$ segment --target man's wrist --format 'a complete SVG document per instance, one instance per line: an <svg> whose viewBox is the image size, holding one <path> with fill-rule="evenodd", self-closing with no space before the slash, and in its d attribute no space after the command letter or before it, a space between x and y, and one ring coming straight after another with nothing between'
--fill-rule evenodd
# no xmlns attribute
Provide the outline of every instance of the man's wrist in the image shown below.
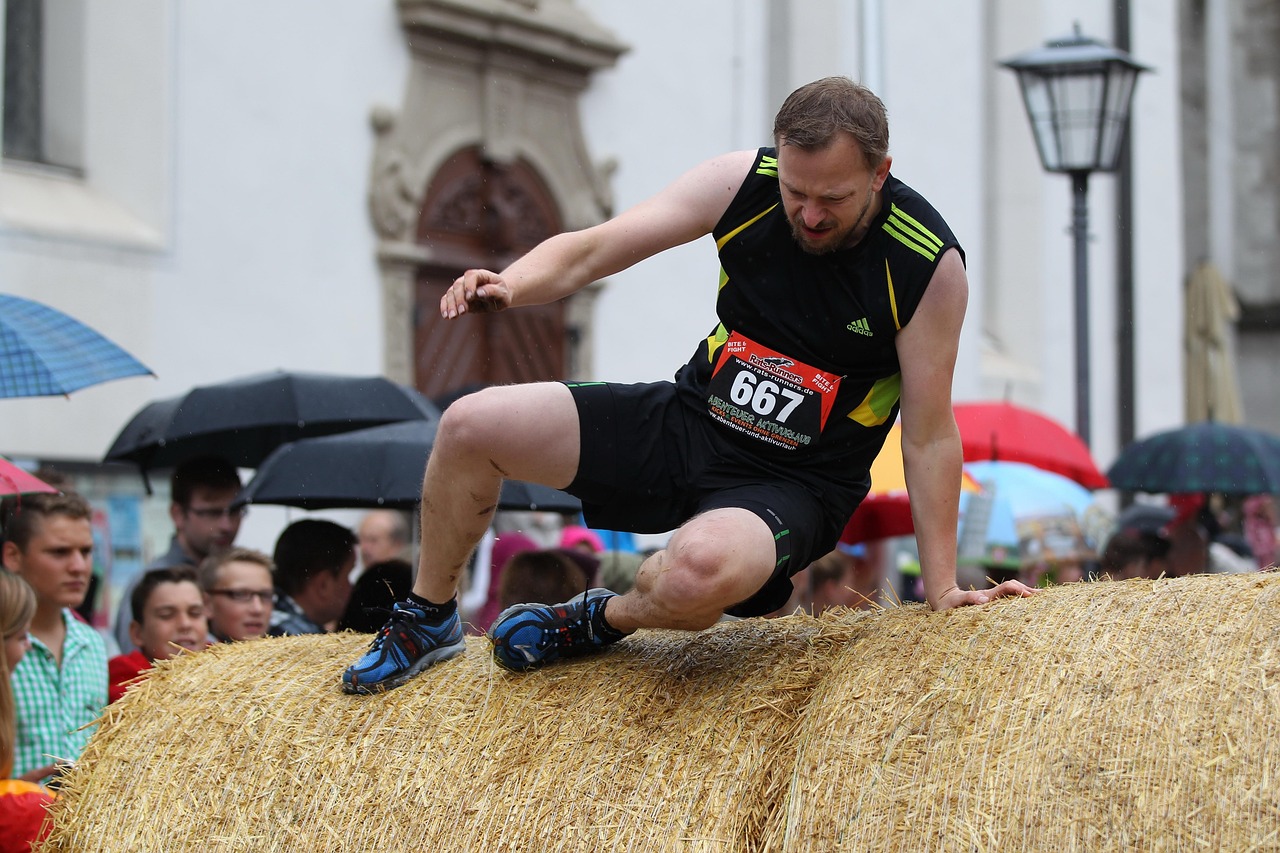
<svg viewBox="0 0 1280 853"><path fill-rule="evenodd" d="M939 591L935 593L926 588L926 600L930 607L936 610L941 602L950 594L954 591L958 591L958 585L953 581L945 586Z"/></svg>

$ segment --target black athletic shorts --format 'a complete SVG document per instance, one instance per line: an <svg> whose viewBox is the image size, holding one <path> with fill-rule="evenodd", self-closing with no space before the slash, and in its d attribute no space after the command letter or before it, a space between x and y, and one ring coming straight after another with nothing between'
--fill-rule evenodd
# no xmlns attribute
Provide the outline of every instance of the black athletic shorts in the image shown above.
<svg viewBox="0 0 1280 853"><path fill-rule="evenodd" d="M567 383L579 411L581 443L579 471L566 490L582 500L586 522L594 528L645 533L672 531L697 514L719 508L743 508L761 517L775 534L777 564L771 578L754 596L725 610L734 616L755 616L772 612L785 604L793 591L790 577L833 549L858 500L832 500L821 477L786 474L753 464L749 454L717 434L715 425L689 402L681 400L675 383L660 382L643 384Z"/></svg>

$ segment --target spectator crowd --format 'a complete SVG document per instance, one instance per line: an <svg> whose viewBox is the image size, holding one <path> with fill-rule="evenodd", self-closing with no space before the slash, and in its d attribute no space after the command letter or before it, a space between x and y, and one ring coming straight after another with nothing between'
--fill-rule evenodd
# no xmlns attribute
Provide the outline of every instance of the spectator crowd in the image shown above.
<svg viewBox="0 0 1280 853"><path fill-rule="evenodd" d="M117 701L157 663L216 644L347 630L373 634L384 622L383 614L411 590L414 568L411 528L406 514L391 509L367 512L356 531L331 521L307 518L291 523L279 534L272 554L235 545L244 511L235 502L241 486L237 470L222 459L201 457L178 466L172 474L169 514L174 530L167 552L146 567L125 592L112 631L98 632L81 614L94 591L92 509L64 480L61 493L11 496L0 502L0 632L0 661L8 677L0 679L0 837L0 852L22 848L47 831L46 808L56 795L60 775L78 759L107 703ZM1250 571L1271 565L1275 555L1275 508L1268 496L1249 498L1229 513L1193 496L1176 496L1168 506L1133 506L1123 512L1100 554L1018 566L1019 576L1033 586L1105 578L1157 577L1211 571ZM629 590L646 553L628 548L607 550L600 534L564 518L557 541L541 541L517 529L492 531L473 561L465 611L469 632L481 636L502 610L523 601L559 602L599 585L620 593ZM844 543L794 577L795 594L776 616L802 611L816 615L831 607L875 607L884 599L919 600L908 572L900 589L889 591L882 543Z"/></svg>

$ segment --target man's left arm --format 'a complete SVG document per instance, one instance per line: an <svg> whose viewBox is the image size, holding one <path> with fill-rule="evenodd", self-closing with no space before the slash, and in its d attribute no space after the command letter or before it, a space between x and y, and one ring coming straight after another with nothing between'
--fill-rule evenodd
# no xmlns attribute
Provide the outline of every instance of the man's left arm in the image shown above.
<svg viewBox="0 0 1280 853"><path fill-rule="evenodd" d="M959 433L952 408L951 392L960 334L968 298L967 277L958 251L953 248L944 254L917 309L896 340L902 379L901 404L902 449L906 482L920 556L922 576L929 605L936 610L986 602L995 597L1032 594L1032 590L1017 581L1007 581L988 591L959 590L956 577L958 506L963 459Z"/></svg>

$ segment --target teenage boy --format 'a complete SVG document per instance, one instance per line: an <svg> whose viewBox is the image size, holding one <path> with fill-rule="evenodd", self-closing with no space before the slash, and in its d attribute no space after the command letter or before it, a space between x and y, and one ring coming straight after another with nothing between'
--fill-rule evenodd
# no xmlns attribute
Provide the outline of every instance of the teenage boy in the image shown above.
<svg viewBox="0 0 1280 853"><path fill-rule="evenodd" d="M75 761L96 729L95 721L107 703L107 659L104 641L95 630L78 619L72 611L84 600L92 572L91 507L83 497L72 493L27 495L6 499L0 508L5 540L1 551L4 567L22 576L37 594L37 610L30 629L32 647L12 675L18 715L13 776L19 777L33 769L46 766L56 759Z"/></svg>
<svg viewBox="0 0 1280 853"><path fill-rule="evenodd" d="M194 568L186 566L150 570L145 573L133 593L131 603L135 617L130 626L130 634L137 650L109 659L109 702L115 702L123 696L129 684L141 673L151 668L155 661L169 659L183 650L198 651L206 647L208 630L203 598Z"/></svg>

